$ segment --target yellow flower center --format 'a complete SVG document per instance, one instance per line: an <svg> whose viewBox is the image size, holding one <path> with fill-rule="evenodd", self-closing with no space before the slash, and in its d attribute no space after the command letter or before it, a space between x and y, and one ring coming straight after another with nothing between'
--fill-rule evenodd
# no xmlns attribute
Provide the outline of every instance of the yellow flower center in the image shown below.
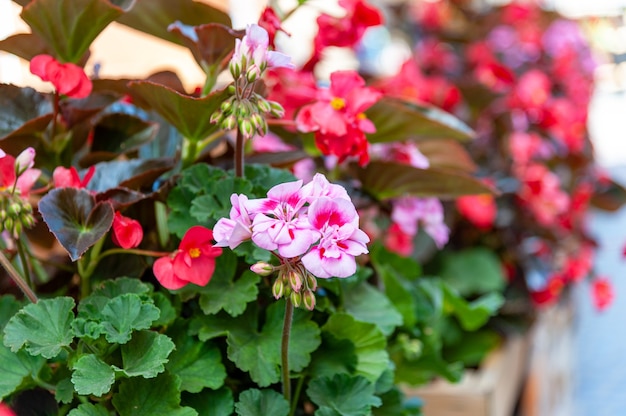
<svg viewBox="0 0 626 416"><path fill-rule="evenodd" d="M201 254L201 250L198 248L192 248L189 250L189 254L191 258L198 258Z"/></svg>
<svg viewBox="0 0 626 416"><path fill-rule="evenodd" d="M366 113L360 112L362 113L357 114L357 119L362 120L366 119L367 118L365 114Z"/></svg>
<svg viewBox="0 0 626 416"><path fill-rule="evenodd" d="M338 97L334 97L330 102L331 107L336 110L340 110L344 108L345 106L345 100L342 98Z"/></svg>

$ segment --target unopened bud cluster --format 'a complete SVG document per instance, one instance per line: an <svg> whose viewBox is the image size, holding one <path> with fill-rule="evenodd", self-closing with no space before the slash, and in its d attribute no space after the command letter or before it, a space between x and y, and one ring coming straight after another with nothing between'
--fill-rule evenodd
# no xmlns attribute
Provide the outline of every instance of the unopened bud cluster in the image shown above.
<svg viewBox="0 0 626 416"><path fill-rule="evenodd" d="M273 271L278 270L278 275L272 286L272 293L275 299L279 299L283 297L289 297L295 307L303 306L309 310L313 310L316 304L316 300L314 292L317 288L317 280L311 273L307 271L303 264L299 262L295 264L287 263L279 267L275 267L266 263L261 262L252 266L251 270L260 275L265 276L270 275Z"/></svg>
<svg viewBox="0 0 626 416"><path fill-rule="evenodd" d="M219 124L222 129L227 130L238 128L244 138L248 139L257 134L263 136L267 133L268 129L267 123L265 119L266 114L279 118L284 115L284 109L279 103L268 100L253 91L246 93L243 91L238 91L238 87L231 85L228 90L232 95L221 104L220 108L212 114L210 122Z"/></svg>
<svg viewBox="0 0 626 416"><path fill-rule="evenodd" d="M23 199L19 195L19 191L12 193L0 191L0 232L8 231L14 238L18 238L24 228L30 228L35 224L35 220L32 207L29 202Z"/></svg>

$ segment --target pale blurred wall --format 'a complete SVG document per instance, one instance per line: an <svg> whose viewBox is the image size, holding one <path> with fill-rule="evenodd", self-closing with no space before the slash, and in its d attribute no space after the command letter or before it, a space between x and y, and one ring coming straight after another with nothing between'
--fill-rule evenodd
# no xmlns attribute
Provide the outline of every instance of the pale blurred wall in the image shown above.
<svg viewBox="0 0 626 416"><path fill-rule="evenodd" d="M179 75L188 91L192 91L195 87L203 85L204 75L188 49L134 30L120 24L112 23L96 38L91 48L91 56L86 65L87 74L92 75L94 64L100 64L99 76L105 78L142 77L160 70L172 70ZM43 90L51 88L48 84L43 83L29 72L28 63L12 55L0 51L0 83L11 83L21 86L30 86ZM247 23L256 22L267 0L203 0L197 0L230 12L234 28L243 28ZM29 33L29 28L20 18L21 7L10 0L0 0L0 40L16 33Z"/></svg>

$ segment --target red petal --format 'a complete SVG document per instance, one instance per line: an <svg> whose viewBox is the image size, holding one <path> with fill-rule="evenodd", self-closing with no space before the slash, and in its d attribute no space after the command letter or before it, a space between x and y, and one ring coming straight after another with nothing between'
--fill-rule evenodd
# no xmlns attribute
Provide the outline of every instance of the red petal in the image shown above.
<svg viewBox="0 0 626 416"><path fill-rule="evenodd" d="M38 55L32 58L30 62L30 72L38 76L45 81L50 81L48 75L48 71L47 66L52 62L56 62L52 56L43 54L44 55Z"/></svg>
<svg viewBox="0 0 626 416"><path fill-rule="evenodd" d="M163 257L156 260L153 265L153 271L155 276L161 285L166 288L172 290L180 289L190 282L181 279L175 275L173 267L173 260L169 257Z"/></svg>

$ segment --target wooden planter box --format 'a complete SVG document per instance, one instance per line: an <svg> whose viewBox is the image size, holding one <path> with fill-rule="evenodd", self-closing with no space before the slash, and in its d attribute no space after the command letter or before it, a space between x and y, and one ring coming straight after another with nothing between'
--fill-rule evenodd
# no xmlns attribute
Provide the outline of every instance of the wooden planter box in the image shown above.
<svg viewBox="0 0 626 416"><path fill-rule="evenodd" d="M437 380L427 386L416 388L405 388L405 394L409 397L419 397L424 403L423 412L425 416L512 416L519 398L521 389L526 374L528 350L528 337L518 336L512 336L501 347L489 354L478 370L468 370L462 380L457 384L452 384L444 380Z"/></svg>

